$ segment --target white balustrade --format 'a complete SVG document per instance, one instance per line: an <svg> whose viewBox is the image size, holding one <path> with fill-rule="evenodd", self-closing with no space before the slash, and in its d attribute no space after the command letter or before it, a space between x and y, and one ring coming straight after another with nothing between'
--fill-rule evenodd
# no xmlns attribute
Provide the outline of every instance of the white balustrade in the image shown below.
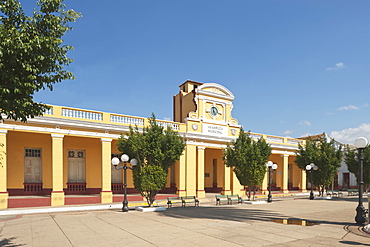
<svg viewBox="0 0 370 247"><path fill-rule="evenodd" d="M299 140L289 139L287 141L288 144L297 145L303 142Z"/></svg>
<svg viewBox="0 0 370 247"><path fill-rule="evenodd" d="M44 114L49 115L53 115L53 107L51 107L51 108L44 111Z"/></svg>
<svg viewBox="0 0 370 247"><path fill-rule="evenodd" d="M277 137L267 136L267 140L265 141L269 142L282 143L283 143L284 139L282 138Z"/></svg>
<svg viewBox="0 0 370 247"><path fill-rule="evenodd" d="M253 140L257 140L261 138L262 136L263 135L254 134L250 134L251 139Z"/></svg>
<svg viewBox="0 0 370 247"><path fill-rule="evenodd" d="M165 128L171 127L173 130L179 130L179 124L169 122L165 122L159 121L157 119L157 124Z"/></svg>
<svg viewBox="0 0 370 247"><path fill-rule="evenodd" d="M102 113L94 112L90 112L86 111L63 108L62 109L62 116L74 118L78 118L85 119L102 121L103 115Z"/></svg>
<svg viewBox="0 0 370 247"><path fill-rule="evenodd" d="M137 118L125 116L115 115L111 114L110 117L110 122L126 124L142 126L144 125L144 119L140 118Z"/></svg>

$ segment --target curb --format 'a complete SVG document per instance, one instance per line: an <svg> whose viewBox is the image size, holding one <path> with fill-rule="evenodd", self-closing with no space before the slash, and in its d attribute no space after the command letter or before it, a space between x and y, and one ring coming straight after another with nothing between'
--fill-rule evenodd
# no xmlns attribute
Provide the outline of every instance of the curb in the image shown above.
<svg viewBox="0 0 370 247"><path fill-rule="evenodd" d="M0 216L17 215L35 214L50 213L67 212L86 211L101 210L118 209L122 209L122 203L113 203L115 204L85 205L79 205L75 206L67 205L69 206L51 207L52 206L46 207L33 208L11 209L7 209L0 212ZM273 194L272 197L283 197L304 196L309 195L309 193L299 193L297 194ZM147 202L129 202L128 204L129 208L134 208L142 206L147 206ZM216 199L210 198L200 198L199 201L207 204L214 203ZM159 206L167 205L166 200L159 200L155 201L154 205ZM255 198L261 199L268 197L265 195L256 195ZM245 201L245 198L242 199Z"/></svg>

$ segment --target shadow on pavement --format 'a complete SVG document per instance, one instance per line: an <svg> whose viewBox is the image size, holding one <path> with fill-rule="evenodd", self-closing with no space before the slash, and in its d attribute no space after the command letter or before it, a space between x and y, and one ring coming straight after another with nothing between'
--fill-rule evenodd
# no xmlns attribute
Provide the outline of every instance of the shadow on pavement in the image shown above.
<svg viewBox="0 0 370 247"><path fill-rule="evenodd" d="M370 244L366 244L358 242L352 241L339 241L339 243L350 245L363 246L370 246Z"/></svg>
<svg viewBox="0 0 370 247"><path fill-rule="evenodd" d="M161 216L187 219L206 219L223 220L243 222L250 221L272 221L280 219L284 219L308 221L320 224L345 225L357 225L349 222L340 222L333 220L334 221L320 220L315 220L304 218L298 218L276 213L277 212L266 210L251 209L232 207L210 207L204 206L198 208L194 207L190 207L182 208L179 207L166 210L167 211L158 212Z"/></svg>
<svg viewBox="0 0 370 247"><path fill-rule="evenodd" d="M12 243L12 240L16 239L14 237L12 238L7 238L9 239L3 238L5 239L0 240L0 246L9 247L25 246L22 244L16 244Z"/></svg>

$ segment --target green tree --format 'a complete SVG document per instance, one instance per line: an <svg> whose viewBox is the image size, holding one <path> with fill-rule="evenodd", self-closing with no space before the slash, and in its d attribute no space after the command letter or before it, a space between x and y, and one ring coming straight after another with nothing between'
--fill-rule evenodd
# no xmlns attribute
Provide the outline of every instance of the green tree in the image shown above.
<svg viewBox="0 0 370 247"><path fill-rule="evenodd" d="M63 68L71 63L73 59L67 58L67 52L73 48L72 46L64 45L62 38L66 32L72 29L68 24L75 21L81 15L73 10L66 10L62 0L39 0L32 16L26 16L18 0L0 0L0 122L2 118L1 114L6 114L8 119L20 120L26 122L28 117L40 116L48 108L45 104L34 102L33 97L34 93L46 88L53 89L53 84L60 82L67 79L74 79L73 74Z"/></svg>
<svg viewBox="0 0 370 247"><path fill-rule="evenodd" d="M156 121L154 113L149 120L150 125L148 127L144 127L142 132L136 127L130 127L130 132L126 138L123 134L118 141L118 150L129 155L129 157L136 158L138 163L133 170L134 183L135 189L139 191L143 197L145 197L149 206L152 206L155 200L155 197L159 190L165 187L169 168L177 162L185 149L185 143L180 135L169 127L165 129Z"/></svg>
<svg viewBox="0 0 370 247"><path fill-rule="evenodd" d="M272 149L266 142L262 137L256 141L251 138L249 133L244 132L243 128L241 128L238 138L230 143L224 151L223 158L225 165L229 167L232 167L241 185L248 186L248 199L251 195L251 189L253 192L253 201L255 196L256 190L261 186L266 173L266 164L268 160L271 153Z"/></svg>
<svg viewBox="0 0 370 247"><path fill-rule="evenodd" d="M347 145L345 153L345 161L347 165L348 169L349 172L353 173L356 177L356 178L358 182L358 168L359 164L358 155L358 150L356 149L352 149ZM368 145L364 150L363 155L364 159L363 164L363 180L366 191L368 191L370 187L370 146Z"/></svg>
<svg viewBox="0 0 370 247"><path fill-rule="evenodd" d="M296 152L296 157L295 162L300 169L305 170L307 164L314 163L318 168L318 170L314 171L313 176L313 184L319 187L320 195L324 195L325 188L328 188L332 183L335 175L338 169L341 165L342 157L343 159L342 145L338 144L334 139L328 140L324 134L319 137L315 139L309 138L306 140L306 144L303 147L300 143ZM307 179L311 179L308 176Z"/></svg>

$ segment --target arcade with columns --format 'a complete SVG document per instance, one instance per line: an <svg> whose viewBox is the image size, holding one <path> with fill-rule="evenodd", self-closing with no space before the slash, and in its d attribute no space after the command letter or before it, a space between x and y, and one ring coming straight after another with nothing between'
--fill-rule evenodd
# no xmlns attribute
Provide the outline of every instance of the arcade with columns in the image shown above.
<svg viewBox="0 0 370 247"><path fill-rule="evenodd" d="M100 195L99 203L111 203L115 194L122 194L122 171L115 170L111 164L112 157L121 155L116 146L119 136L129 132L129 126L137 126L141 128L150 124L147 118L57 106L53 106L41 117L31 118L25 123L6 119L0 125L0 208L8 208L8 200L13 196L43 196L50 201L48 205L52 206L65 205L66 195ZM237 138L240 128L238 121L232 117L234 95L224 86L214 83L201 83L188 80L180 85L179 93L173 97L174 103L174 121L156 120L164 126L170 126L182 136L186 143L186 149L178 162L170 169L166 188L162 193L175 193L181 196L195 196L202 198L208 193L234 194L245 195L245 189L240 184L232 170L223 164L222 155L226 144ZM269 143L273 150L269 160L277 164L278 168L272 177L272 189L285 193L292 191L306 191L306 173L298 168L294 163L295 153L301 140L291 138L251 133L252 138L257 139L262 137ZM128 171L128 193L137 193L133 186L131 171ZM263 194L267 192L267 172L261 190Z"/></svg>

